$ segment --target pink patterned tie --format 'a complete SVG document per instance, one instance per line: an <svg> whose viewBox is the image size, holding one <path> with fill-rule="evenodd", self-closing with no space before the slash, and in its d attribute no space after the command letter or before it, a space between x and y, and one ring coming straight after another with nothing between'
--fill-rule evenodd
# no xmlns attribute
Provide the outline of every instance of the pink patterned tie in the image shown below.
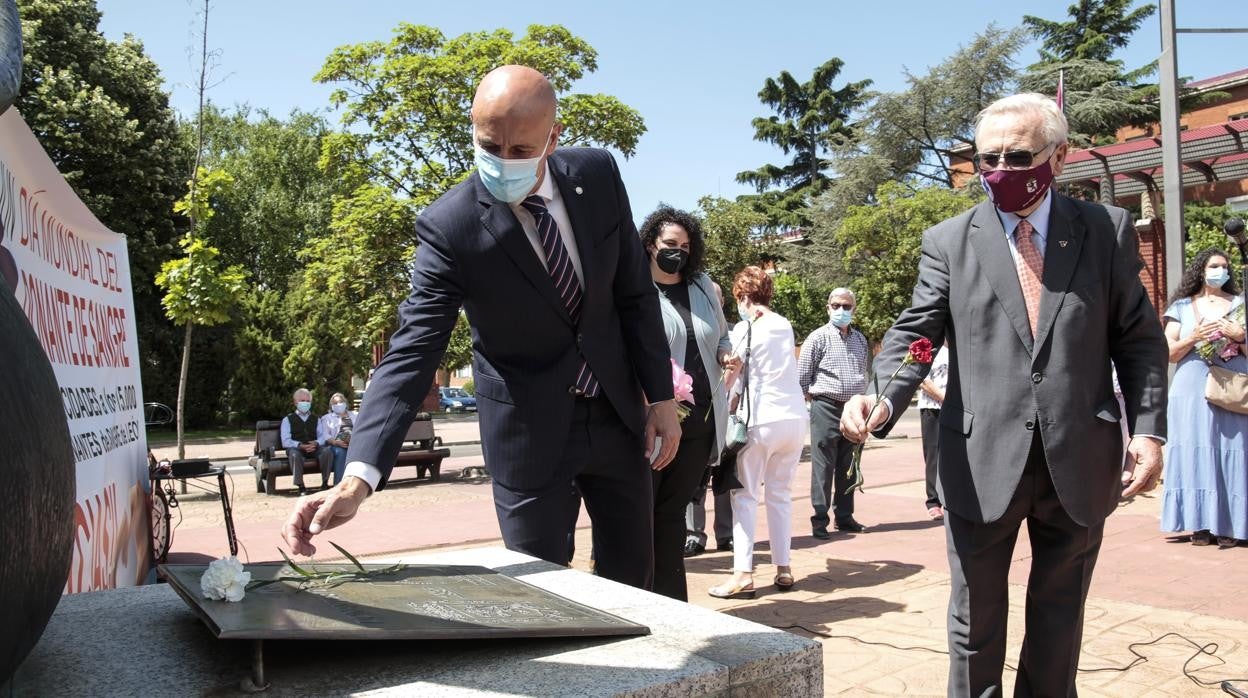
<svg viewBox="0 0 1248 698"><path fill-rule="evenodd" d="M1036 334L1041 292L1041 282L1043 271L1043 260L1033 240L1034 227L1025 219L1019 222L1015 230L1016 256L1016 268L1025 303L1033 338Z"/></svg>

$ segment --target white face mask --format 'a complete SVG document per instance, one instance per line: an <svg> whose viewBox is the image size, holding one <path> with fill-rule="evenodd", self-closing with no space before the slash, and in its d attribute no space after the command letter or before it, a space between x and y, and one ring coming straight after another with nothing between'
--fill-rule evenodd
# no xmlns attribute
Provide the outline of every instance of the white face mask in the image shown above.
<svg viewBox="0 0 1248 698"><path fill-rule="evenodd" d="M1219 288L1226 284L1230 277L1229 272L1225 267L1213 269L1206 269L1205 276L1206 283L1212 287Z"/></svg>
<svg viewBox="0 0 1248 698"><path fill-rule="evenodd" d="M346 404L342 403L336 403L331 405L331 410L336 414L340 415L346 413Z"/></svg>
<svg viewBox="0 0 1248 698"><path fill-rule="evenodd" d="M750 310L749 305L745 302L739 302L737 307L738 309L739 316L742 321L750 321Z"/></svg>
<svg viewBox="0 0 1248 698"><path fill-rule="evenodd" d="M534 189L538 181L538 169L549 148L550 139L553 132L553 125L545 141L546 146L537 157L522 159L505 159L484 150L477 141L474 133L474 158L480 178L489 192L496 198L509 204L513 204L522 200Z"/></svg>

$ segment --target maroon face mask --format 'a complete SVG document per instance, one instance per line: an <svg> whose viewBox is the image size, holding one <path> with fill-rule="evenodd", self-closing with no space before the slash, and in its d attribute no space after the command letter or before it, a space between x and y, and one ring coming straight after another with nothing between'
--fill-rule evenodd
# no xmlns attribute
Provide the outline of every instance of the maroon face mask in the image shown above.
<svg viewBox="0 0 1248 698"><path fill-rule="evenodd" d="M1046 159L1042 164L1027 170L1017 170L997 169L980 175L984 187L990 199L999 210L1006 212L1014 212L1025 209L1041 200L1049 188L1053 180L1053 175L1049 160Z"/></svg>

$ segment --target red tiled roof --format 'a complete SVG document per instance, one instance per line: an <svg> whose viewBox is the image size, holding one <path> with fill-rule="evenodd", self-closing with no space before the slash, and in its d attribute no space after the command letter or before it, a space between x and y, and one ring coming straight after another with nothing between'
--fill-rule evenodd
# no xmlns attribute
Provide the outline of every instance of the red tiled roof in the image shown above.
<svg viewBox="0 0 1248 698"><path fill-rule="evenodd" d="M1187 83L1186 87L1192 89L1199 89L1222 83L1239 79L1248 80L1248 68L1244 68L1236 71Z"/></svg>

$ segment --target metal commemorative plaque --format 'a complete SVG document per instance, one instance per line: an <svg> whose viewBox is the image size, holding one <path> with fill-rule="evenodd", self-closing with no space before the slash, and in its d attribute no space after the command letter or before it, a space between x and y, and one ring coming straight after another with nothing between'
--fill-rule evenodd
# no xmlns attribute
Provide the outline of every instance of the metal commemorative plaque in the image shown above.
<svg viewBox="0 0 1248 698"><path fill-rule="evenodd" d="M200 584L206 565L160 565L167 581L218 638L262 640L283 639L360 639L387 640L585 637L647 635L649 628L559 596L548 591L481 566L445 565L409 565L390 573L334 586L302 588L298 582L281 581L249 590L240 602L215 601L203 597ZM280 563L246 564L253 581L295 576L287 565ZM355 570L351 564L316 565L317 572ZM383 569L389 566L364 564L367 570Z"/></svg>

